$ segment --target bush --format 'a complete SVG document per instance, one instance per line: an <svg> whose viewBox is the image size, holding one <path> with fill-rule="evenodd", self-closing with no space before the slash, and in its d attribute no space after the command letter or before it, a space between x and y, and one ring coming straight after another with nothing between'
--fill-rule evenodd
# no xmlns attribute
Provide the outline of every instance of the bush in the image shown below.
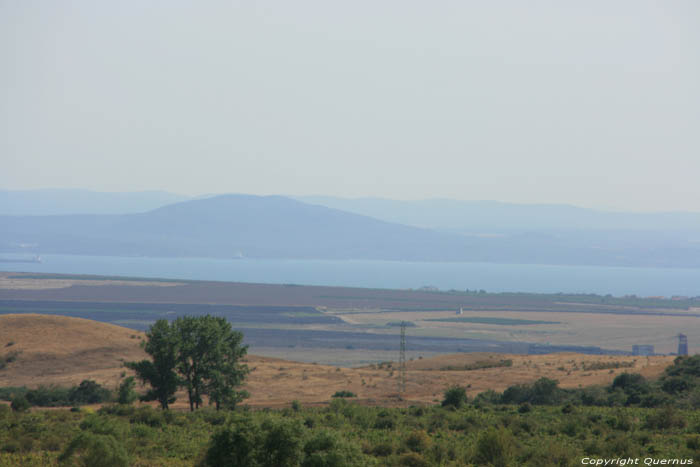
<svg viewBox="0 0 700 467"><path fill-rule="evenodd" d="M77 456L78 465L89 467L96 466L107 467L127 467L129 463L128 457L125 449L113 436L96 434L88 432L82 432L73 439L59 458L60 462L65 463Z"/></svg>
<svg viewBox="0 0 700 467"><path fill-rule="evenodd" d="M245 418L232 424L213 435L206 453L203 464L210 467L227 466L238 466L257 465L257 450L259 446L259 427L249 418Z"/></svg>
<svg viewBox="0 0 700 467"><path fill-rule="evenodd" d="M68 395L68 400L74 404L95 404L104 402L108 402L111 398L111 392L107 389L101 386L93 380L83 380L79 386L71 388Z"/></svg>
<svg viewBox="0 0 700 467"><path fill-rule="evenodd" d="M521 413L527 413L531 411L532 409L531 403L525 402L521 404L520 404L518 408L518 412Z"/></svg>
<svg viewBox="0 0 700 467"><path fill-rule="evenodd" d="M137 409L130 417L130 423L141 423L153 427L159 427L165 424L165 420L164 415L162 411L158 411L149 406L145 406Z"/></svg>
<svg viewBox="0 0 700 467"><path fill-rule="evenodd" d="M267 419L260 426L248 417L236 421L220 431L213 436L204 461L204 465L213 466L249 466L272 467L288 467L299 466L304 455L302 448L303 426L296 420Z"/></svg>
<svg viewBox="0 0 700 467"><path fill-rule="evenodd" d="M267 420L261 426L262 438L258 455L259 460L261 465L273 467L291 467L298 466L303 456L302 443L303 428L297 421L287 420Z"/></svg>
<svg viewBox="0 0 700 467"><path fill-rule="evenodd" d="M467 396L465 388L458 386L454 386L447 389L444 393L444 398L441 405L444 407L453 406L451 407L459 408L467 403Z"/></svg>
<svg viewBox="0 0 700 467"><path fill-rule="evenodd" d="M409 434L404 443L409 450L419 453L421 453L428 449L431 442L430 438L426 432L421 430L417 430Z"/></svg>
<svg viewBox="0 0 700 467"><path fill-rule="evenodd" d="M343 391L338 391L331 396L334 398L348 398L357 397L355 393L345 390L341 390Z"/></svg>
<svg viewBox="0 0 700 467"><path fill-rule="evenodd" d="M29 403L34 406L45 407L49 407L70 405L69 398L69 389L53 386L40 386L36 389L27 391L26 396Z"/></svg>
<svg viewBox="0 0 700 467"><path fill-rule="evenodd" d="M29 409L31 405L27 399L23 396L17 396L12 400L11 405L11 409L16 412L25 412Z"/></svg>
<svg viewBox="0 0 700 467"><path fill-rule="evenodd" d="M514 464L514 440L510 432L505 429L496 430L492 428L485 432L478 438L474 458L474 462L478 465L492 465L495 467L508 467Z"/></svg>
<svg viewBox="0 0 700 467"><path fill-rule="evenodd" d="M679 415L676 412L672 407L669 406L662 409L658 409L647 417L646 424L647 428L664 430L676 427L681 428L685 426L686 424L685 420Z"/></svg>
<svg viewBox="0 0 700 467"><path fill-rule="evenodd" d="M410 452L402 455L399 459L399 465L407 467L430 467L431 464L424 459L420 454L414 452Z"/></svg>
<svg viewBox="0 0 700 467"><path fill-rule="evenodd" d="M391 443L386 442L382 442L374 446L370 449L371 454L377 457L385 457L390 456L393 452L393 447Z"/></svg>
<svg viewBox="0 0 700 467"><path fill-rule="evenodd" d="M127 405L131 404L137 400L138 396L134 389L135 385L135 379L132 375L123 380L119 387L117 400L119 404Z"/></svg>
<svg viewBox="0 0 700 467"><path fill-rule="evenodd" d="M364 467L371 464L370 459L363 455L358 446L343 439L335 432L325 430L319 432L306 443L304 447L305 456L301 467Z"/></svg>
<svg viewBox="0 0 700 467"><path fill-rule="evenodd" d="M393 429L395 425L394 419L390 412L386 410L383 410L378 413L377 417L373 426L376 429Z"/></svg>

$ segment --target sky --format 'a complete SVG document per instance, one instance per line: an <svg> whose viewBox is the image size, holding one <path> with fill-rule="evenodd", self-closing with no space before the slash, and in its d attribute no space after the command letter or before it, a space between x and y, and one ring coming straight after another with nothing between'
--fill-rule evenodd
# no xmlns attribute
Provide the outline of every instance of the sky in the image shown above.
<svg viewBox="0 0 700 467"><path fill-rule="evenodd" d="M103 191L165 190L190 195L222 192L406 199L444 198L532 203L564 203L599 209L646 211L673 210L700 211L700 1L417 1L411 0L357 1L70 1L0 0L0 189L81 188Z"/></svg>

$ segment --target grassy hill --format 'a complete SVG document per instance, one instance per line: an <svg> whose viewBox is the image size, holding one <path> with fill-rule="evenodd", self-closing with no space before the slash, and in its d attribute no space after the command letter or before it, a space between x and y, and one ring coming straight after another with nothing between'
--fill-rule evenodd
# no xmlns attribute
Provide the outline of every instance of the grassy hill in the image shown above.
<svg viewBox="0 0 700 467"><path fill-rule="evenodd" d="M51 315L27 314L18 315L8 314L0 316L0 355L12 355L16 356L0 372L0 386L34 386L51 384L62 385L76 384L85 379L91 379L111 387L115 386L119 380L124 360L144 359L146 355L139 345L143 337L143 333L118 326L85 319Z"/></svg>

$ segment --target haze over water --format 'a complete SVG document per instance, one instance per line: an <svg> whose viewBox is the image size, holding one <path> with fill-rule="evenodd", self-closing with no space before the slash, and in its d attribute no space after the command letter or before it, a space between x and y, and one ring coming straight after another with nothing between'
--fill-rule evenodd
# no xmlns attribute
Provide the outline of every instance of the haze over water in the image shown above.
<svg viewBox="0 0 700 467"><path fill-rule="evenodd" d="M42 263L0 263L0 270L51 273L111 275L121 276L266 283L408 289L432 286L444 290L483 289L490 292L575 293L611 294L617 296L632 294L640 296L700 296L700 269L668 268L642 268L485 263L451 263L354 260L348 261L308 260L280 260L185 258L159 258L59 255L42 255Z"/></svg>

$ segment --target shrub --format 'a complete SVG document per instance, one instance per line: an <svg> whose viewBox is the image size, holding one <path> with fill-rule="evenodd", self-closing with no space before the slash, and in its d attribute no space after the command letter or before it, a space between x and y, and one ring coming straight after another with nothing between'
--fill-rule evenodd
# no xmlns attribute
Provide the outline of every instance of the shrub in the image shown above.
<svg viewBox="0 0 700 467"><path fill-rule="evenodd" d="M493 390L488 390L478 394L474 399L473 403L478 406L481 406L487 404L496 404L500 402L501 398L500 394Z"/></svg>
<svg viewBox="0 0 700 467"><path fill-rule="evenodd" d="M363 455L358 446L343 439L334 432L325 430L319 432L308 441L304 447L305 456L301 466L304 467L364 467L371 464L370 459Z"/></svg>
<svg viewBox="0 0 700 467"><path fill-rule="evenodd" d="M69 389L53 386L40 386L36 389L27 391L26 396L29 403L34 406L47 407L69 405Z"/></svg>
<svg viewBox="0 0 700 467"><path fill-rule="evenodd" d="M393 429L395 425L394 419L390 412L386 410L381 410L378 414L376 419L374 425L373 425L375 429Z"/></svg>
<svg viewBox="0 0 700 467"><path fill-rule="evenodd" d="M385 457L390 456L393 452L393 447L391 443L387 442L382 442L372 447L370 451L374 456L381 457Z"/></svg>
<svg viewBox="0 0 700 467"><path fill-rule="evenodd" d="M514 453L514 439L508 430L504 429L496 430L492 428L485 432L478 438L474 458L474 462L478 465L492 465L495 467L508 467L513 465Z"/></svg>
<svg viewBox="0 0 700 467"><path fill-rule="evenodd" d="M165 424L165 419L162 411L158 411L149 406L146 406L136 409L130 417L130 423L142 423L149 426L154 427L159 427Z"/></svg>
<svg viewBox="0 0 700 467"><path fill-rule="evenodd" d="M108 467L125 467L129 465L128 457L124 448L113 436L96 434L88 432L81 432L73 439L59 458L60 462L65 463L75 457L77 457L78 465L89 467L95 466Z"/></svg>
<svg viewBox="0 0 700 467"><path fill-rule="evenodd" d="M458 386L454 386L447 389L444 393L444 398L441 405L444 407L451 406L456 408L460 408L462 406L467 403L467 396L465 388Z"/></svg>
<svg viewBox="0 0 700 467"><path fill-rule="evenodd" d="M532 409L531 403L525 402L521 404L520 404L518 408L518 412L521 413L527 413L531 411Z"/></svg>
<svg viewBox="0 0 700 467"><path fill-rule="evenodd" d="M303 457L302 442L304 431L303 427L297 420L273 419L267 419L260 425L250 418L246 417L233 422L213 436L204 461L204 465L213 466L228 466L292 467L300 465Z"/></svg>
<svg viewBox="0 0 700 467"><path fill-rule="evenodd" d="M289 420L267 420L261 425L262 438L258 455L259 460L261 465L273 467L291 467L298 466L303 456L302 443L303 428L297 421Z"/></svg>
<svg viewBox="0 0 700 467"><path fill-rule="evenodd" d="M71 388L68 395L68 399L71 403L78 404L95 404L109 401L111 398L111 392L107 389L101 386L93 380L83 380L79 386Z"/></svg>
<svg viewBox="0 0 700 467"><path fill-rule="evenodd" d="M18 412L26 412L31 406L28 400L23 396L18 396L13 398L11 403L11 407L13 411Z"/></svg>
<svg viewBox="0 0 700 467"><path fill-rule="evenodd" d="M402 455L399 459L399 465L407 467L430 467L430 463L429 463L419 454L415 452L410 452Z"/></svg>
<svg viewBox="0 0 700 467"><path fill-rule="evenodd" d="M356 394L350 391L344 390L340 390L342 391L338 391L331 396L334 398L348 398L357 397Z"/></svg>
<svg viewBox="0 0 700 467"><path fill-rule="evenodd" d="M425 431L420 430L416 430L409 434L404 443L408 449L415 452L420 453L424 452L430 445L430 438Z"/></svg>
<svg viewBox="0 0 700 467"><path fill-rule="evenodd" d="M249 418L245 418L232 424L213 435L206 453L203 464L210 467L223 466L238 466L257 465L256 458L260 434L259 433L259 427Z"/></svg>
<svg viewBox="0 0 700 467"><path fill-rule="evenodd" d="M119 404L129 405L133 403L138 398L138 394L134 391L135 383L135 379L132 375L123 380L119 387L117 400Z"/></svg>
<svg viewBox="0 0 700 467"><path fill-rule="evenodd" d="M666 408L656 410L655 413L651 414L647 417L646 424L647 427L653 429L659 429L663 430L676 427L680 428L684 427L686 423L684 419L679 415L676 412L671 406L664 407Z"/></svg>

